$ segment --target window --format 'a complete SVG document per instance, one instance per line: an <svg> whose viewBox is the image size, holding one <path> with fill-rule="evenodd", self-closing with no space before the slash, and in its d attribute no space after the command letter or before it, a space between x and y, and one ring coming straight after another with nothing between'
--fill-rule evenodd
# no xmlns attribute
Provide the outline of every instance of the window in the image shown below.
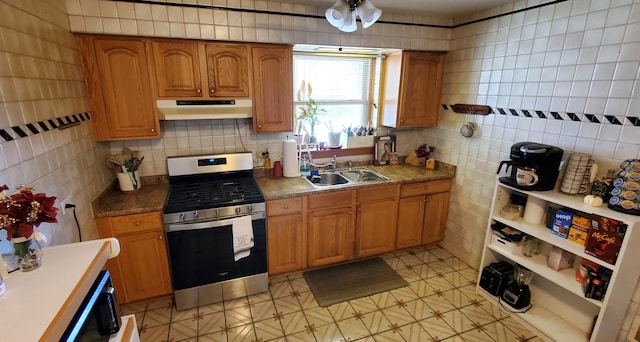
<svg viewBox="0 0 640 342"><path fill-rule="evenodd" d="M312 93L310 97L315 101L326 111L319 116L319 123L315 125L313 132L318 141L328 141L328 134L331 126L334 132L341 132L344 128L366 126L371 123L371 110L373 102L372 72L376 57L360 56L334 56L311 54L294 54L294 91L297 92L303 82L312 85ZM311 128L308 121L301 121L296 126L302 122L302 132L311 136ZM294 93L294 111L296 118L300 116L301 112L299 108L302 103L298 101Z"/></svg>

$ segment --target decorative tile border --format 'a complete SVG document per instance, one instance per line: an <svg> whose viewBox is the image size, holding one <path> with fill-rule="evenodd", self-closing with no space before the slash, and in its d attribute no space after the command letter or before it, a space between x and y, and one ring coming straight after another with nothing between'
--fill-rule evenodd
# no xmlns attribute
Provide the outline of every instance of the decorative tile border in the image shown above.
<svg viewBox="0 0 640 342"><path fill-rule="evenodd" d="M91 119L88 112L84 112L46 120L47 121L40 121L23 125L0 129L0 143L11 141L32 135L35 135L55 129L62 129L76 125Z"/></svg>
<svg viewBox="0 0 640 342"><path fill-rule="evenodd" d="M533 118L563 120L581 122L602 123L615 125L640 126L640 117L636 116L596 115L598 114L585 114L569 112L559 112L553 111L545 112L537 110L533 111L518 109L507 109L496 107L491 107L489 114L518 116ZM452 105L442 104L443 110L452 110Z"/></svg>

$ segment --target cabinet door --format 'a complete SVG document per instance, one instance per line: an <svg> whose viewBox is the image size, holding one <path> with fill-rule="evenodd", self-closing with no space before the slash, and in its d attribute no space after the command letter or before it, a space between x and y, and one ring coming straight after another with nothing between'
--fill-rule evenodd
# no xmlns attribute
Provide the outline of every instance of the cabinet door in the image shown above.
<svg viewBox="0 0 640 342"><path fill-rule="evenodd" d="M331 209L314 211L308 214L308 264L312 267L326 265L340 262L352 259L354 252L354 227L355 223L352 208L349 207Z"/></svg>
<svg viewBox="0 0 640 342"><path fill-rule="evenodd" d="M253 121L254 131L258 133L277 132L291 132L293 128L293 89L292 50L291 46L257 46L252 48L254 111Z"/></svg>
<svg viewBox="0 0 640 342"><path fill-rule="evenodd" d="M410 51L408 52L403 52L402 69L402 76L398 109L399 120L398 127L435 126L437 122L440 105L441 86L444 64L444 53L414 52Z"/></svg>
<svg viewBox="0 0 640 342"><path fill-rule="evenodd" d="M88 85L101 89L101 101L94 103L95 98L91 99L96 140L115 140L149 138L159 138L159 123L152 94L147 54L144 40L140 39L123 40L103 39L95 39L94 44L97 70L97 77L92 77L93 84Z"/></svg>
<svg viewBox="0 0 640 342"><path fill-rule="evenodd" d="M268 270L270 275L300 270L305 268L306 264L305 260L306 256L306 244L304 224L304 216L301 212L296 214L279 216L267 218Z"/></svg>
<svg viewBox="0 0 640 342"><path fill-rule="evenodd" d="M397 216L397 201L393 200L386 200L359 204L357 207L356 232L356 256L361 257L380 254L393 250L395 247Z"/></svg>
<svg viewBox="0 0 640 342"><path fill-rule="evenodd" d="M241 45L231 45L205 44L207 66L208 90L210 97L250 97L248 53L248 47Z"/></svg>
<svg viewBox="0 0 640 342"><path fill-rule="evenodd" d="M202 97L202 90L200 64L198 53L198 43L152 42L158 96L174 98L179 97Z"/></svg>
<svg viewBox="0 0 640 342"><path fill-rule="evenodd" d="M422 244L426 244L440 241L443 239L446 226L448 212L450 193L448 192L434 194L428 195L427 194L426 201L423 230L422 233Z"/></svg>
<svg viewBox="0 0 640 342"><path fill-rule="evenodd" d="M424 195L405 198L401 198L398 205L398 214L397 229L396 248L400 249L402 248L420 245L422 241L422 229L424 220L425 198Z"/></svg>
<svg viewBox="0 0 640 342"><path fill-rule="evenodd" d="M153 297L170 293L172 291L167 254L163 231L157 230L116 236L120 243L121 251L117 259L118 264L124 284L125 301L129 302Z"/></svg>

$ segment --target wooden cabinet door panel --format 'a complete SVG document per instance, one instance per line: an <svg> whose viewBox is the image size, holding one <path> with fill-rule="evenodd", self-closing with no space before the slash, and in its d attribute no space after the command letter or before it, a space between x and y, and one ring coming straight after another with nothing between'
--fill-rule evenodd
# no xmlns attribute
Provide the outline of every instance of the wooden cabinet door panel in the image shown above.
<svg viewBox="0 0 640 342"><path fill-rule="evenodd" d="M304 216L301 212L297 214L287 215L271 217L267 218L268 268L270 275L300 270L306 268L306 242L304 224Z"/></svg>
<svg viewBox="0 0 640 342"><path fill-rule="evenodd" d="M248 54L248 47L243 45L231 45L205 44L207 66L208 88L210 97L250 97L250 92Z"/></svg>
<svg viewBox="0 0 640 342"><path fill-rule="evenodd" d="M420 245L422 241L422 230L424 219L425 196L414 196L416 197L401 198L398 205L398 213L396 245L397 249Z"/></svg>
<svg viewBox="0 0 640 342"><path fill-rule="evenodd" d="M362 257L379 254L391 251L395 248L397 217L397 201L393 200L387 200L385 201L378 201L359 204L357 208L356 231L356 257Z"/></svg>
<svg viewBox="0 0 640 342"><path fill-rule="evenodd" d="M154 62L156 74L156 83L159 97L202 97L202 92L200 64L198 54L198 44L194 43L154 42L152 44L153 48Z"/></svg>
<svg viewBox="0 0 640 342"><path fill-rule="evenodd" d="M96 39L94 42L95 54L104 104L104 113L98 113L106 117L107 130L96 129L96 140L129 139L147 137L157 137L159 131L155 103L153 102L145 44L144 40L124 40ZM98 111L103 109L93 108Z"/></svg>
<svg viewBox="0 0 640 342"><path fill-rule="evenodd" d="M293 73L292 50L290 46L277 46L273 47L260 46L252 48L252 53L254 108L253 122L255 132L259 133L276 132L291 132L293 128Z"/></svg>
<svg viewBox="0 0 640 342"><path fill-rule="evenodd" d="M422 235L422 244L426 244L436 242L443 239L447 221L450 193L448 192L444 192L442 193L433 194L427 196L425 209L423 230Z"/></svg>
<svg viewBox="0 0 640 342"><path fill-rule="evenodd" d="M308 264L312 267L336 263L352 259L354 252L354 218L352 208L341 208L313 211L308 214Z"/></svg>
<svg viewBox="0 0 640 342"><path fill-rule="evenodd" d="M168 271L169 267L163 231L160 230L122 235L117 237L121 246L121 250L118 263L122 273L121 273L125 286L125 290L127 297L127 301L134 301L170 293L172 289L170 277Z"/></svg>
<svg viewBox="0 0 640 342"><path fill-rule="evenodd" d="M436 126L440 104L441 83L442 79L444 62L444 54L440 53L414 52L404 52L402 66L404 71L400 89L400 99L398 109L398 113L401 120L399 126L409 127L422 126Z"/></svg>

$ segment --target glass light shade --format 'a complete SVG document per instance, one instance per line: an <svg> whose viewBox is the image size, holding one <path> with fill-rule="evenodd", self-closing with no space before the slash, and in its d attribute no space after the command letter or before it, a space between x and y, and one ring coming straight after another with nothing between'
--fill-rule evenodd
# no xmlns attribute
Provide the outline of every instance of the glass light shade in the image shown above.
<svg viewBox="0 0 640 342"><path fill-rule="evenodd" d="M363 28L365 29L369 27L375 23L380 17L382 13L382 11L374 6L370 1L364 0L356 9L361 20Z"/></svg>
<svg viewBox="0 0 640 342"><path fill-rule="evenodd" d="M354 10L355 11L351 11L345 16L344 25L338 29L344 32L355 32L357 29L356 15L356 11Z"/></svg>
<svg viewBox="0 0 640 342"><path fill-rule="evenodd" d="M338 0L332 7L326 10L325 15L328 22L333 26L337 28L343 27L346 19L346 17L350 15L348 2L342 0Z"/></svg>

